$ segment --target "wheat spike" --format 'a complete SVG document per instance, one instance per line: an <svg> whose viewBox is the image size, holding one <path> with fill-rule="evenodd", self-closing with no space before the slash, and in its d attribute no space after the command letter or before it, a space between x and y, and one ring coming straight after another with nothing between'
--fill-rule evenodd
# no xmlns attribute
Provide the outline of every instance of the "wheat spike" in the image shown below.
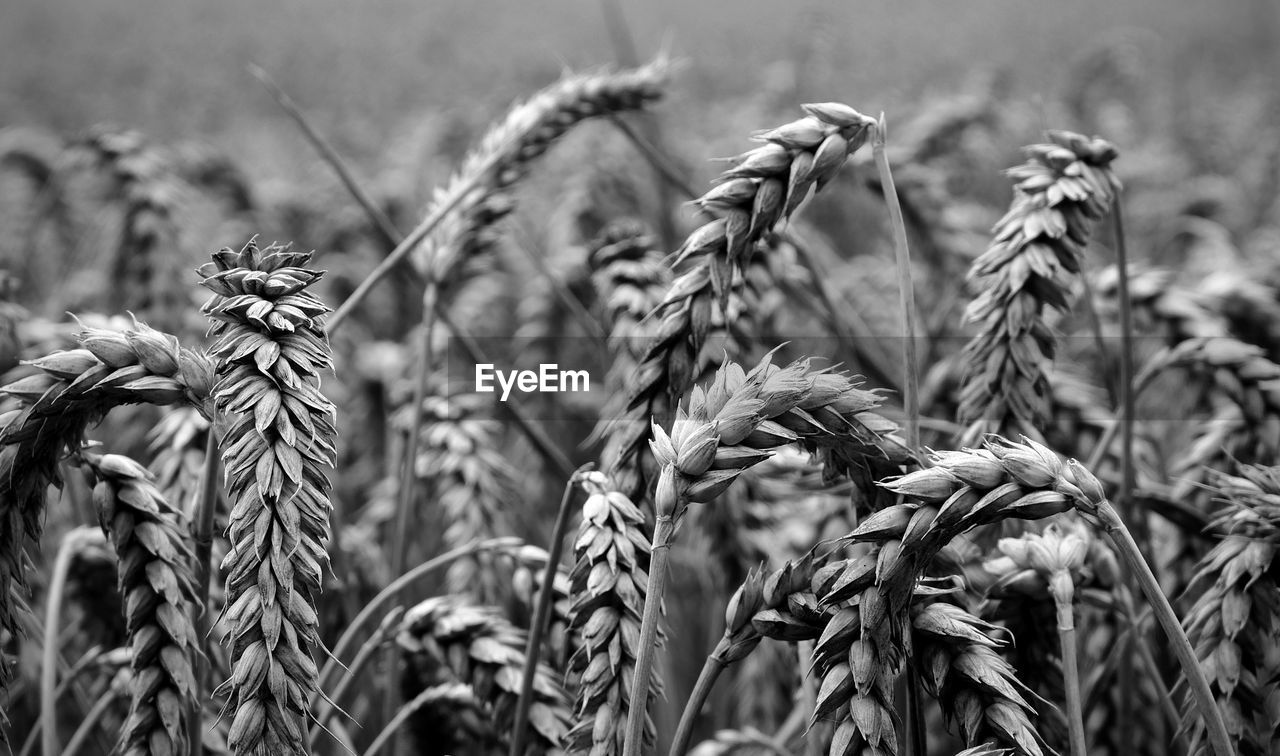
<svg viewBox="0 0 1280 756"><path fill-rule="evenodd" d="M442 682L453 681L468 684L488 710L499 736L505 740L509 736L525 658L525 635L500 616L496 610L473 605L461 596L447 595L425 600L406 612L397 633L397 642L406 655L403 685L408 699ZM529 716L530 728L535 737L530 739L529 752L540 753L560 751L570 719L564 692L550 669L540 664L534 685L534 697Z"/></svg>
<svg viewBox="0 0 1280 756"><path fill-rule="evenodd" d="M124 219L119 242L107 273L113 291L120 297L114 304L121 309L136 312L167 329L185 331L183 320L191 303L186 287L172 285L187 274L189 260L182 253L190 249L183 232L182 205L187 187L177 176L166 155L155 148L138 132L97 128L77 146L89 151L100 164L108 170L117 185L124 206Z"/></svg>
<svg viewBox="0 0 1280 756"><path fill-rule="evenodd" d="M203 308L212 321L219 378L213 393L217 409L229 424L221 443L231 509L227 534L231 547L225 559L227 602L223 613L232 630L225 639L231 654L232 676L221 688L230 694L229 706L233 713L228 743L236 754L301 753L306 737L308 701L317 688L314 654L321 648L315 605L328 561L330 503L325 468L334 465L334 407L319 390L320 372L331 368L331 353L322 325L327 307L305 290L323 275L306 268L310 253L293 253L274 245L260 251L252 240L239 252L224 248L200 269L204 286L216 294Z"/></svg>
<svg viewBox="0 0 1280 756"><path fill-rule="evenodd" d="M433 205L441 206L461 192L466 193L461 202L425 241L413 257L414 264L427 280L449 283L462 262L482 254L494 241L488 230L516 207L511 191L524 176L530 165L576 124L593 117L641 108L660 97L671 67L664 58L640 68L623 72L569 76L552 85L512 109L502 122L492 128L469 154L449 184L436 192ZM477 174L485 174L478 185L468 188Z"/></svg>
<svg viewBox="0 0 1280 756"><path fill-rule="evenodd" d="M694 203L720 216L696 229L677 250L675 265L687 261L689 266L672 284L661 304L651 314L656 330L626 394L635 416L666 422L672 406L693 384L716 304L727 320L729 300L736 282L757 247L780 221L788 221L805 198L831 181L849 156L867 141L875 122L844 104L828 103L805 106L807 117L759 134L756 138L765 144L734 159L735 165L720 175L716 185ZM606 461L612 469L626 468L651 436L643 423L619 424L618 457Z"/></svg>
<svg viewBox="0 0 1280 756"><path fill-rule="evenodd" d="M93 494L104 529L110 534L119 560L119 583L129 639L133 678L129 686L131 698L129 716L121 733L120 750L127 756L186 753L187 746L185 707L196 702L197 686L191 663L191 655L200 653L193 620L202 610L197 606L192 549L185 519L162 496L145 468L125 456L84 453L80 459L98 481Z"/></svg>
<svg viewBox="0 0 1280 756"><path fill-rule="evenodd" d="M1197 598L1183 622L1209 680L1236 747L1243 756L1273 753L1280 744L1272 702L1278 670L1274 653L1280 626L1280 591L1273 576L1280 539L1280 510L1276 498L1280 493L1280 468L1240 465L1237 476L1218 475L1217 490L1228 505L1214 521L1214 528L1225 535L1199 563L1189 590ZM1204 730L1193 703L1185 703L1183 727L1191 734L1194 753L1205 753Z"/></svg>
<svg viewBox="0 0 1280 756"><path fill-rule="evenodd" d="M1081 257L1094 224L1106 213L1120 185L1109 167L1117 150L1104 140L1054 130L1047 135L1051 143L1026 147L1029 161L1008 171L1015 182L1015 196L1007 214L996 225L991 247L972 264L970 280L981 281L982 291L966 310L966 321L978 324L979 332L964 349L967 371L961 398L960 420L971 427L965 437L974 440L986 431L1024 434L1037 438L1047 419L1047 386L1044 363L1053 359L1056 339L1043 314L1046 306L1064 311L1069 308L1068 278L1081 272Z"/></svg>
<svg viewBox="0 0 1280 756"><path fill-rule="evenodd" d="M575 563L571 573L573 597L571 610L572 628L582 635L569 665L577 683L574 712L574 724L567 737L567 750L571 753L610 756L621 753L629 708L629 686L634 670L643 606L647 592L650 547L642 513L603 473L589 472L583 476L582 487L587 494L574 546ZM650 684L651 699L661 694L663 682L654 674ZM654 735L653 721L646 719L645 743L652 743Z"/></svg>
<svg viewBox="0 0 1280 756"><path fill-rule="evenodd" d="M176 339L139 323L125 331L84 328L79 335L80 349L59 351L29 363L40 371L0 388L0 392L19 400L23 405L0 416L0 628L16 635L12 589L25 587L23 540L40 538L47 485L61 483L57 467L63 452L79 450L85 429L118 405L143 403L165 405L187 402L207 412L206 406L213 379L213 363L207 356L179 347ZM0 684L6 681L7 670L0 668Z"/></svg>

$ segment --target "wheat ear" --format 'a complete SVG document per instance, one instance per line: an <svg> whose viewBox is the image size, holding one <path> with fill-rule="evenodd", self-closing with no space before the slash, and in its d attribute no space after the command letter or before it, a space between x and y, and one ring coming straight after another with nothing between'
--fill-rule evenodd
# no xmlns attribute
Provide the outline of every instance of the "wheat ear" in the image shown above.
<svg viewBox="0 0 1280 756"><path fill-rule="evenodd" d="M652 314L657 329L627 391L630 413L618 426L617 457L606 461L611 470L628 466L651 436L643 421L653 417L665 424L675 403L691 386L716 305L725 315L735 279L740 277L757 246L780 222L789 219L810 193L820 189L835 176L850 155L867 141L876 121L840 103L805 105L806 117L755 136L763 145L733 159L735 165L718 177L716 186L693 202L719 216L696 229L676 252L675 265L688 261L687 268L672 284L665 298Z"/></svg>
<svg viewBox="0 0 1280 756"><path fill-rule="evenodd" d="M212 320L219 379L213 393L217 409L229 424L221 442L228 496L232 503L228 531L230 550L225 559L227 601L223 615L232 629L226 638L232 661L232 678L223 684L233 715L228 743L236 754L302 753L306 739L308 699L317 689L316 653L321 647L315 605L328 561L330 503L325 468L333 466L335 433L333 404L319 391L320 373L331 368L331 352L322 324L328 308L306 290L323 274L305 268L311 254L291 252L274 245L260 251L252 240L239 252L224 248L200 269L204 286L216 294L203 309Z"/></svg>
<svg viewBox="0 0 1280 756"><path fill-rule="evenodd" d="M121 733L120 745L122 754L184 754L187 749L186 717L200 713L192 656L200 652L193 620L200 612L195 594L193 554L186 519L163 498L146 469L127 456L84 453L79 458L98 481L93 493L102 523L111 538L119 561L118 574L130 646L132 673L130 714Z"/></svg>
<svg viewBox="0 0 1280 756"><path fill-rule="evenodd" d="M647 591L651 552L642 512L603 473L591 472L584 474L581 485L587 495L574 545L575 564L571 573L572 584L571 627L582 636L570 663L570 672L577 680L573 726L566 737L568 752L593 756L615 756L621 753L630 706L628 684L634 673L641 618ZM645 743L653 743L654 723L646 716L644 732ZM662 680L655 674L650 682L650 693L656 697L662 691Z"/></svg>
<svg viewBox="0 0 1280 756"><path fill-rule="evenodd" d="M79 449L86 426L100 419L114 406L139 403L166 405L187 402L208 412L206 405L213 380L213 363L207 356L179 347L176 339L138 323L124 332L87 328L79 334L80 349L57 352L29 363L41 371L0 388L0 392L19 400L25 405L0 415L0 628L18 635L12 588L25 586L23 538L38 539L41 531L46 489L50 483L61 485L57 464L63 453ZM7 681L7 670L0 664L0 685Z"/></svg>
<svg viewBox="0 0 1280 756"><path fill-rule="evenodd" d="M664 58L640 68L622 72L572 76L564 78L512 109L504 121L491 129L446 186L437 191L425 218L335 312L329 324L334 330L385 275L408 255L422 279L447 285L464 260L489 248L494 238L484 232L516 207L509 191L521 180L531 164L576 124L588 118L642 107L660 97L671 67Z"/></svg>
<svg viewBox="0 0 1280 756"><path fill-rule="evenodd" d="M1243 756L1273 753L1280 741L1267 701L1274 692L1277 670L1265 663L1275 643L1277 622L1280 618L1280 592L1272 575L1280 546L1280 508L1275 497L1280 494L1280 468L1240 465L1237 476L1219 475L1216 484L1229 506L1214 521L1215 528L1226 534L1199 563L1189 590L1197 598L1183 621L1228 726L1233 744ZM1183 727L1191 736L1193 753L1203 752L1204 729L1197 717L1194 702L1189 699L1185 702Z"/></svg>
<svg viewBox="0 0 1280 756"><path fill-rule="evenodd" d="M1015 196L1007 213L996 225L991 246L971 266L970 279L981 282L982 291L966 310L966 320L979 326L979 332L964 349L967 372L961 397L960 420L971 427L965 437L973 441L984 432L1021 433L1038 438L1047 418L1047 386L1043 363L1053 358L1056 339L1043 314L1046 306L1065 311L1069 308L1069 277L1080 273L1083 251L1097 220L1104 216L1120 186L1109 166L1117 154L1115 148L1104 140L1061 131L1048 132L1049 143L1026 147L1029 161L1008 171L1015 182Z"/></svg>
<svg viewBox="0 0 1280 756"><path fill-rule="evenodd" d="M407 658L404 676L405 699L410 700L426 689L448 681L469 684L487 708L497 731L504 738L510 736L525 658L525 638L523 633L508 622L495 610L470 604L466 599L452 594L426 600L406 611L397 635L397 642ZM530 738L526 753L541 753L560 750L569 725L570 717L564 692L549 667L539 664L536 672L528 722L534 736Z"/></svg>

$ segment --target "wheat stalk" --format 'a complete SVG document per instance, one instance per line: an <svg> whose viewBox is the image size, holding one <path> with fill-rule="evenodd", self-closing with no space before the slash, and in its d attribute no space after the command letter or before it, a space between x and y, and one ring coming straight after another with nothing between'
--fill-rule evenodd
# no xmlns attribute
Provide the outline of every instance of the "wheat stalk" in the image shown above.
<svg viewBox="0 0 1280 756"><path fill-rule="evenodd" d="M129 716L121 733L120 749L125 754L158 753L184 753L187 748L186 719L200 714L196 681L191 664L193 655L200 653L193 620L200 612L195 595L193 554L185 518L164 499L146 469L126 456L83 453L79 458L98 481L93 495L105 530L110 534L119 562L118 575L129 639L133 679L129 687L131 699Z"/></svg>
<svg viewBox="0 0 1280 756"><path fill-rule="evenodd" d="M688 260L687 270L675 279L662 303L651 313L657 329L626 393L634 418L654 418L665 424L672 406L691 386L716 303L725 316L735 277L740 278L756 247L779 222L789 219L806 197L832 180L849 155L866 142L875 121L840 103L806 105L807 117L756 135L765 144L733 159L736 165L720 175L717 185L694 203L721 216L702 225L689 236L676 253L675 265ZM651 436L643 423L619 424L618 457L607 461L611 469L626 467Z"/></svg>
<svg viewBox="0 0 1280 756"><path fill-rule="evenodd" d="M1048 132L1050 143L1026 147L1029 161L1008 171L1015 182L1015 196L1008 212L996 225L991 246L970 268L970 280L981 281L982 291L966 310L966 321L978 324L979 332L964 349L967 370L960 406L960 421L970 426L965 438L974 440L986 431L1023 433L1038 438L1047 418L1045 364L1053 358L1056 339L1043 314L1046 306L1065 311L1069 306L1068 278L1080 272L1082 254L1095 222L1106 213L1120 186L1109 166L1117 150L1106 141L1061 131Z"/></svg>
<svg viewBox="0 0 1280 756"><path fill-rule="evenodd" d="M454 681L468 684L488 710L498 734L505 739L510 735L524 661L525 635L500 616L496 610L473 605L460 596L447 595L428 599L407 610L397 633L397 643L405 654L404 686L407 699L442 682ZM559 750L568 730L570 718L563 691L549 668L539 664L536 673L528 723L534 734L526 752L540 753Z"/></svg>
<svg viewBox="0 0 1280 756"><path fill-rule="evenodd" d="M1267 701L1274 693L1277 670L1268 658L1275 646L1280 619L1280 592L1272 575L1280 542L1280 508L1275 497L1280 494L1280 468L1240 465L1237 476L1217 476L1218 493L1226 498L1227 508L1214 520L1214 527L1226 534L1200 562L1189 589L1197 598L1183 621L1228 726L1233 745L1245 756L1272 753L1280 742L1274 728L1274 710ZM1203 751L1204 728L1196 717L1193 701L1185 702L1183 727L1190 733L1193 754Z"/></svg>
<svg viewBox="0 0 1280 756"><path fill-rule="evenodd" d="M572 628L582 635L569 666L576 685L573 726L567 736L567 751L595 756L613 756L622 752L625 726L630 709L628 684L634 673L641 618L647 591L650 550L643 514L602 472L584 473L581 484L587 495L574 545L575 564L572 570ZM654 741L653 719L646 717L644 736L647 745ZM650 695L661 695L662 681L656 674L650 681Z"/></svg>
<svg viewBox="0 0 1280 756"><path fill-rule="evenodd" d="M305 290L323 275L306 268L310 253L293 253L274 245L260 251L252 240L239 252L224 248L200 269L204 286L216 294L203 309L212 320L219 379L214 391L216 407L229 424L221 443L231 509L228 531L230 550L225 559L227 600L223 615L232 629L225 640L231 653L232 677L220 687L229 693L233 714L228 743L235 753L302 753L306 737L308 700L318 685L314 654L321 648L315 604L328 560L325 548L329 537L329 485L324 469L334 464L334 407L319 390L320 372L331 368L330 349L322 326L327 307Z"/></svg>

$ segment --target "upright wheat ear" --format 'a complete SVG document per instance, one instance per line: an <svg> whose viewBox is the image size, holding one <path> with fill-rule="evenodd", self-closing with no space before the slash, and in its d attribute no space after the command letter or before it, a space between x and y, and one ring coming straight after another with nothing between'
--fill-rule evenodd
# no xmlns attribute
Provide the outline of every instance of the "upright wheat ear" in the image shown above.
<svg viewBox="0 0 1280 756"><path fill-rule="evenodd" d="M328 558L324 547L330 535L329 482L323 469L334 465L335 407L319 392L320 371L331 369L331 355L321 317L330 310L305 290L323 274L304 268L311 256L274 245L261 252L252 240L240 253L224 248L202 267L203 285L216 293L203 310L212 320L219 379L214 388L215 407L227 424L222 449L229 498L233 501L228 532L231 548L222 566L227 572L225 618L229 625L232 676L221 688L230 694L229 706L234 712L227 743L236 754L305 754L308 701L318 686L314 653L321 647L315 604Z"/></svg>
<svg viewBox="0 0 1280 756"><path fill-rule="evenodd" d="M1080 273L1083 251L1096 221L1105 214L1120 186L1109 166L1118 153L1110 143L1056 130L1047 134L1052 143L1027 146L1028 162L1007 171L1015 181L1015 197L1006 215L997 223L991 247L975 261L968 276L981 280L981 294L968 305L966 320L979 326L979 332L963 351L968 369L961 398L960 417L970 427L966 442L976 442L984 431L1025 434L1038 438L1048 419L1048 386L1042 362L1053 358L1057 338L1043 316L1045 306L1068 310L1070 277Z"/></svg>

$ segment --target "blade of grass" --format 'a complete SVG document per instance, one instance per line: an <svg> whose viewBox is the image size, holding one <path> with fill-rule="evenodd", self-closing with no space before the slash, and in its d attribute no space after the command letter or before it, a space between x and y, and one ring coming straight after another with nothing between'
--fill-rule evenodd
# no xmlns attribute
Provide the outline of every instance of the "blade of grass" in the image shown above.
<svg viewBox="0 0 1280 756"><path fill-rule="evenodd" d="M219 493L217 475L219 457L216 434L212 422L207 433L204 465L202 469L200 493L193 519L194 526L195 560L197 601L200 613L197 628L200 651L193 660L193 672L198 698L202 698L205 691L213 689L208 683L209 671L211 625L209 608L210 586L213 574L212 551L214 519ZM203 749L201 733L202 721L197 706L189 705L187 725L190 756L201 756Z"/></svg>

